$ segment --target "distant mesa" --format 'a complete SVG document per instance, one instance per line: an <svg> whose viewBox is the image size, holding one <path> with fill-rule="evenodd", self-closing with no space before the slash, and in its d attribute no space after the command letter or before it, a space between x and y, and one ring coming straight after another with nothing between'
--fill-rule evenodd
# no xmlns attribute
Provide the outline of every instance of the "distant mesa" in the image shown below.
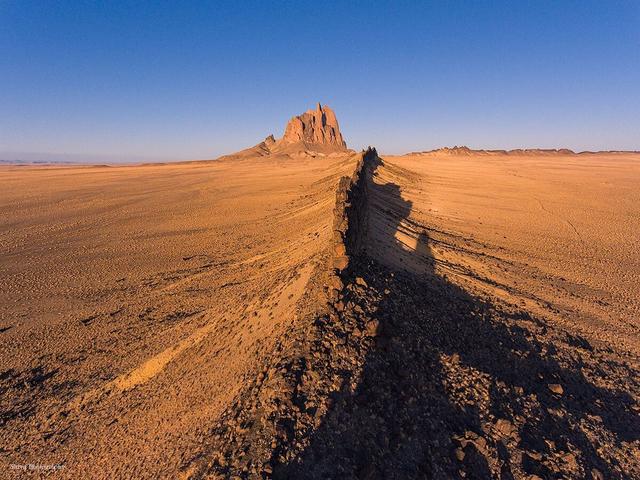
<svg viewBox="0 0 640 480"><path fill-rule="evenodd" d="M336 116L333 110L326 105L322 107L319 102L315 110L309 110L301 115L296 116L291 119L286 127L284 135L278 143L282 145L301 143L309 146L314 145L333 146L339 149L346 149L346 143L341 134Z"/></svg>
<svg viewBox="0 0 640 480"><path fill-rule="evenodd" d="M220 158L236 159L260 157L275 155L300 155L312 157L335 154L341 154L349 150L340 130L335 112L328 106L317 103L316 107L291 118L287 124L282 138L277 139L272 135L267 136L263 141L252 147ZM567 148L553 149L544 149L538 148L503 150L483 149L472 149L467 146L445 147L433 150L407 153L406 155L425 156L501 156L505 155L516 156L534 155L539 156L576 155L592 154L598 152L575 152ZM608 151L603 153L630 153L621 151Z"/></svg>
<svg viewBox="0 0 640 480"><path fill-rule="evenodd" d="M310 110L300 115L292 117L286 126L283 137L277 140L271 134L261 142L253 147L220 158L238 159L275 154L306 154L311 156L345 152L348 148L340 131L338 122L334 111L326 105L322 107L319 102L314 110Z"/></svg>
<svg viewBox="0 0 640 480"><path fill-rule="evenodd" d="M541 149L537 148L533 149L494 150L481 149L477 151L466 146L455 146L453 147L445 147L434 150L418 152L412 152L407 155L444 155L459 156L482 155L545 155L549 156L554 155L576 155L576 153L572 150L564 148L558 149ZM580 154L589 153L594 153L592 152L580 152ZM616 153L614 152L606 152L609 153Z"/></svg>

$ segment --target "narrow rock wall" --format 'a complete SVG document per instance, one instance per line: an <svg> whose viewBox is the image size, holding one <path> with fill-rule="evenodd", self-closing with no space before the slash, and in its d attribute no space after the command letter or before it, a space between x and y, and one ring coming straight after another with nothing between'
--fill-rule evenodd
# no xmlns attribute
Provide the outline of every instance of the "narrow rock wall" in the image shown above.
<svg viewBox="0 0 640 480"><path fill-rule="evenodd" d="M338 397L355 389L368 352L372 347L378 328L378 322L351 310L358 298L367 294L362 278L356 278L366 240L367 224L367 177L379 160L375 149L370 148L360 153L353 173L340 179L336 194L333 223L333 242L328 253L326 268L320 266L307 285L307 291L296 307L297 319L277 343L275 350L265 358L256 361L260 372L252 379L247 379L247 386L236 398L210 432L207 443L185 468L185 478L195 479L206 478L304 478L304 474L289 475L288 470L296 468Z"/></svg>
<svg viewBox="0 0 640 480"><path fill-rule="evenodd" d="M376 478L631 478L621 472L630 465L599 458L582 428L588 416L574 395L594 394L602 405L616 399L609 390L592 385L583 374L584 362L574 365L575 343L567 343L560 354L566 333L559 331L545 340L548 323L508 304L478 297L436 275L426 279L392 270L365 254L369 216L371 175L381 160L373 148L359 154L353 174L341 179L336 195L333 243L307 285L308 303L298 302L296 319L269 355L256 363L261 368L207 436L201 450L186 462L183 478L283 479ZM600 445L607 445L613 435L628 435L633 429L632 417L615 419L614 430L625 421L629 430L610 431L600 420L589 427Z"/></svg>
<svg viewBox="0 0 640 480"><path fill-rule="evenodd" d="M368 220L367 197L367 172L374 167L374 163L378 158L376 149L370 147L361 153L355 169L351 176L344 176L340 180L336 194L336 203L334 209L333 234L333 257L330 263L329 299L334 301L344 286L344 281L349 274L349 267L351 258L361 253L366 241L367 224Z"/></svg>

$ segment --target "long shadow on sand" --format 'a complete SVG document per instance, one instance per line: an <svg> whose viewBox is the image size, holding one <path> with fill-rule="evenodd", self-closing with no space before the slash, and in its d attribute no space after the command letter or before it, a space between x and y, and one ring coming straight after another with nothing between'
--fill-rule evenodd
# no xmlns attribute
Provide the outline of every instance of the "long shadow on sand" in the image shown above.
<svg viewBox="0 0 640 480"><path fill-rule="evenodd" d="M400 187L392 183L375 184L376 167L368 171L370 211L368 243L377 247L355 259L351 271L366 282L366 288L349 290L346 301L361 308L362 316L378 320L380 327L368 351L356 391L344 389L333 398L333 406L301 457L278 470L278 478L527 478L534 475L544 478L623 478L634 474L624 470L626 466L617 464L615 452L625 451L623 443L640 439L640 423L632 408L632 398L628 393L597 387L583 375L580 357L571 355L544 340L548 325L525 312L472 295L436 273L427 231L418 232L413 250L395 238L411 211L411 202L402 198ZM591 346L584 341L581 347L588 356ZM380 262L381 253L392 262ZM413 266L405 270L396 266L405 264Z"/></svg>

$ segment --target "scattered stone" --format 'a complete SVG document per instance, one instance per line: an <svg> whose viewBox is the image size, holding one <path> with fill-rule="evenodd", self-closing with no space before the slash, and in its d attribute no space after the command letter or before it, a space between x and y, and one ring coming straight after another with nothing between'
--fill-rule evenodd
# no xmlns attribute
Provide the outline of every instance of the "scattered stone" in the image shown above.
<svg viewBox="0 0 640 480"><path fill-rule="evenodd" d="M465 433L464 438L474 440L478 438L479 436L476 432L469 430L468 429Z"/></svg>
<svg viewBox="0 0 640 480"><path fill-rule="evenodd" d="M329 286L334 289L340 291L338 290L342 290L344 284L343 283L339 276L335 275L331 275L329 281Z"/></svg>
<svg viewBox="0 0 640 480"><path fill-rule="evenodd" d="M374 336L378 335L380 327L380 323L377 319L373 319L366 323L366 334L369 336Z"/></svg>
<svg viewBox="0 0 640 480"><path fill-rule="evenodd" d="M557 395L562 395L564 390L563 389L562 385L558 384L548 384L548 387L551 392Z"/></svg>
<svg viewBox="0 0 640 480"><path fill-rule="evenodd" d="M515 428L514 426L509 420L503 419L498 419L495 425L495 429L501 436L506 437L510 437Z"/></svg>
<svg viewBox="0 0 640 480"><path fill-rule="evenodd" d="M566 453L562 458L563 460L566 464L571 470L575 470L578 467L577 460L574 454L570 453Z"/></svg>
<svg viewBox="0 0 640 480"><path fill-rule="evenodd" d="M564 411L563 411L560 409L547 408L547 412L551 415L561 418L565 416Z"/></svg>
<svg viewBox="0 0 640 480"><path fill-rule="evenodd" d="M537 461L541 461L543 456L542 455L540 452L529 451L528 454L531 458Z"/></svg>
<svg viewBox="0 0 640 480"><path fill-rule="evenodd" d="M345 255L334 258L333 267L340 271L346 269L349 264L349 258Z"/></svg>

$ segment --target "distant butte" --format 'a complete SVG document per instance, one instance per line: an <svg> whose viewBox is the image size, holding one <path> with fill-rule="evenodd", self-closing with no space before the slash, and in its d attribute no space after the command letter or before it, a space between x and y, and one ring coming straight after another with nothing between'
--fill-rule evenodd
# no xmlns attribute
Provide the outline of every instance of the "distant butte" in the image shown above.
<svg viewBox="0 0 640 480"><path fill-rule="evenodd" d="M300 115L295 116L287 123L283 137L276 140L273 135L269 135L261 142L254 146L226 156L220 157L220 159L235 159L268 156L274 154L288 155L305 154L313 156L331 154L338 154L348 151L346 143L341 133L335 112L328 106L318 103L315 109L310 110Z"/></svg>
<svg viewBox="0 0 640 480"><path fill-rule="evenodd" d="M281 145L294 144L302 142L306 145L316 145L333 146L339 149L346 149L346 143L341 134L336 116L333 110L326 105L322 107L319 102L315 110L309 110L301 115L293 117L287 124L284 135L278 142Z"/></svg>

